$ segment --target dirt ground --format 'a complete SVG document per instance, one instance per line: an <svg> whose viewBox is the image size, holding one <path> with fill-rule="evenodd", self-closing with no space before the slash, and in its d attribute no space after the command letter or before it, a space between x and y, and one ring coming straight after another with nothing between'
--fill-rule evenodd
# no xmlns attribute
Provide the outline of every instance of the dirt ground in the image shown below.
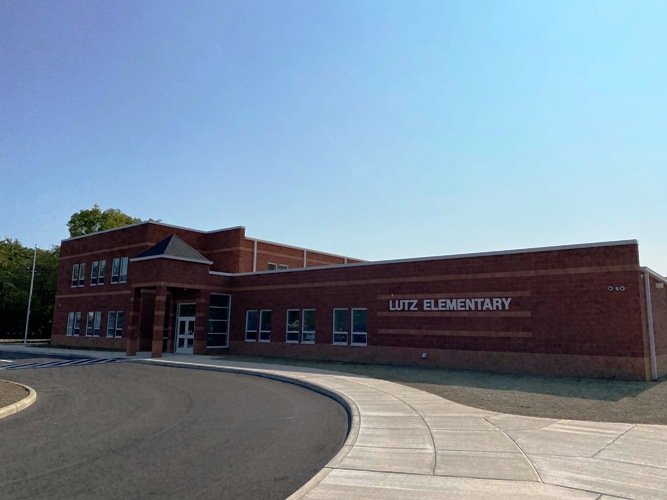
<svg viewBox="0 0 667 500"><path fill-rule="evenodd" d="M29 391L19 385L5 381L0 380L0 409L13 404L23 399L29 395Z"/></svg>
<svg viewBox="0 0 667 500"><path fill-rule="evenodd" d="M239 356L223 356L227 360L299 365L365 375L399 383L429 392L455 402L473 407L512 414L562 419L667 425L667 377L655 382L638 382L600 379L566 378L502 374L457 370L444 370L428 368L332 362L301 361L288 359Z"/></svg>
<svg viewBox="0 0 667 500"><path fill-rule="evenodd" d="M289 359L240 356L222 356L225 360L271 363L313 367L370 376L399 383L429 392L458 403L478 408L512 414L563 419L667 425L667 377L655 382L638 382L598 379L564 378L502 374L457 370L447 370L413 367L332 362L301 361ZM27 396L27 390L0 380L0 409Z"/></svg>

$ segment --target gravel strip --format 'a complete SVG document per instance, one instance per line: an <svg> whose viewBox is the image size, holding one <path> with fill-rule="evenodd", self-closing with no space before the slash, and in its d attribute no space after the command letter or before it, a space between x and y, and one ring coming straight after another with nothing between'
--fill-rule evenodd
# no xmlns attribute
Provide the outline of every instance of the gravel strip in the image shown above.
<svg viewBox="0 0 667 500"><path fill-rule="evenodd" d="M0 409L22 400L29 395L29 391L19 385L6 381L0 380Z"/></svg>
<svg viewBox="0 0 667 500"><path fill-rule="evenodd" d="M550 418L595 421L667 425L667 378L663 377L658 382L643 382L600 379L549 377L503 374L457 370L446 370L416 367L359 364L353 363L305 361L279 358L240 356L221 356L221 360L271 363L314 367L364 375L399 383L432 393L452 401L469 406L504 413Z"/></svg>

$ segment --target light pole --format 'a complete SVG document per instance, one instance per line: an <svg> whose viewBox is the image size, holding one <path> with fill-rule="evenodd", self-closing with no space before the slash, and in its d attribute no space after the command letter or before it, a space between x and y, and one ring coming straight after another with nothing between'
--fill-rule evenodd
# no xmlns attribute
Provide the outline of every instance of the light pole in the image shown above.
<svg viewBox="0 0 667 500"><path fill-rule="evenodd" d="M24 338L24 344L27 344L28 331L29 325L29 321L31 306L31 301L33 289L35 270L36 259L37 245L35 244L34 254L33 259L32 272L30 286L29 297L27 311L25 331Z"/></svg>

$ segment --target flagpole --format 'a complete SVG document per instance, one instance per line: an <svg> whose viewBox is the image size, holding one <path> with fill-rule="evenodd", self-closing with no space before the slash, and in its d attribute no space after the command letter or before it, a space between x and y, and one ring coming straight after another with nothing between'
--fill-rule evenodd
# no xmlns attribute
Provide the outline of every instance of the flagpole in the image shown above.
<svg viewBox="0 0 667 500"><path fill-rule="evenodd" d="M35 245L33 260L32 271L30 286L29 297L27 311L25 331L24 338L24 344L28 344L27 343L29 324L29 320L31 309L31 301L34 281L37 247L36 243Z"/></svg>

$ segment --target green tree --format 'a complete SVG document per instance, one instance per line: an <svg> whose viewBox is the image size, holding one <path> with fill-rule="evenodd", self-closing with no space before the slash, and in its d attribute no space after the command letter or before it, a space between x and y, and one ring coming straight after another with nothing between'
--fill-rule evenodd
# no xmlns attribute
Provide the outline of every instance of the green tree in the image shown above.
<svg viewBox="0 0 667 500"><path fill-rule="evenodd" d="M135 223L141 222L141 219L132 217L123 213L121 210L112 208L102 211L96 203L92 209L84 209L72 215L67 225L69 229L70 237L79 236L109 229L121 227Z"/></svg>
<svg viewBox="0 0 667 500"><path fill-rule="evenodd" d="M25 323L32 267L32 262L34 249L22 246L19 241L6 238L0 241L0 312L0 337L14 336L22 338L25 327ZM34 287L31 307L30 326L29 330L41 338L45 338L50 336L56 285L57 270L60 251L59 247L54 247L50 250L37 249Z"/></svg>

